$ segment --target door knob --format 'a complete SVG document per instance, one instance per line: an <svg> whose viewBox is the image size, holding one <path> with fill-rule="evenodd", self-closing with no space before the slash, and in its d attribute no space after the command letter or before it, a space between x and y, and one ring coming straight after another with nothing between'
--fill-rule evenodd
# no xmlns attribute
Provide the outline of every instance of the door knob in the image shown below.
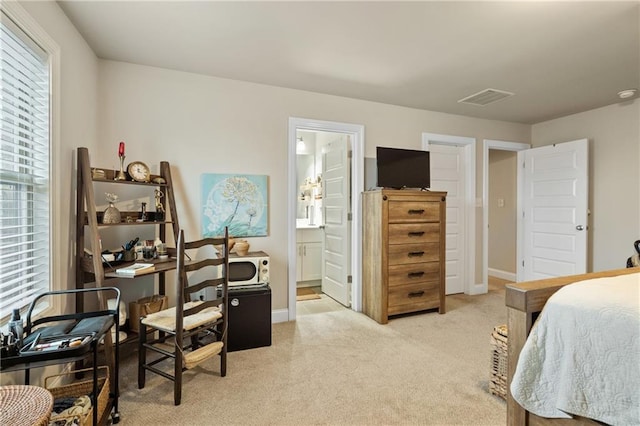
<svg viewBox="0 0 640 426"><path fill-rule="evenodd" d="M577 225L576 228L576 230L580 231L584 230L584 226L582 225Z"/></svg>

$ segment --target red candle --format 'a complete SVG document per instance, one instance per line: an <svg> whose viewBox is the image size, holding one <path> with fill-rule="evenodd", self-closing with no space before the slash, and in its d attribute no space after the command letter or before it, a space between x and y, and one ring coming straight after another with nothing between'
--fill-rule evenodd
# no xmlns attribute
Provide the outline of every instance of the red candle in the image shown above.
<svg viewBox="0 0 640 426"><path fill-rule="evenodd" d="M121 157L123 157L125 153L125 144L122 140L119 144L118 156Z"/></svg>

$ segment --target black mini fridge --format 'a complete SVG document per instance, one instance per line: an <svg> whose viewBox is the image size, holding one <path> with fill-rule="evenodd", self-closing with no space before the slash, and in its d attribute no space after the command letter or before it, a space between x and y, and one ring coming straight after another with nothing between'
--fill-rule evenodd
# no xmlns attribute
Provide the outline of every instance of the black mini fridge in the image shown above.
<svg viewBox="0 0 640 426"><path fill-rule="evenodd" d="M271 295L271 290L268 283L243 287L229 287L228 339L227 348L229 352L266 346L270 346L272 342Z"/></svg>

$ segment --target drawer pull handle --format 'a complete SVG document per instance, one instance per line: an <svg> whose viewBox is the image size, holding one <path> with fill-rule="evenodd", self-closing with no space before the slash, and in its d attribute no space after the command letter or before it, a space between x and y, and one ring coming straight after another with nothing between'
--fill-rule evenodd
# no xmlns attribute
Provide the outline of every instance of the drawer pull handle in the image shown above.
<svg viewBox="0 0 640 426"><path fill-rule="evenodd" d="M420 297L421 297L426 293L423 291L419 291L415 292L410 292L408 295L409 298Z"/></svg>
<svg viewBox="0 0 640 426"><path fill-rule="evenodd" d="M419 251L415 252L410 252L408 253L408 257L419 257L423 256L425 252L423 251Z"/></svg>
<svg viewBox="0 0 640 426"><path fill-rule="evenodd" d="M426 233L424 231L420 231L418 232L410 232L409 231L408 236L412 237L413 236L422 236Z"/></svg>
<svg viewBox="0 0 640 426"><path fill-rule="evenodd" d="M419 271L421 272L412 272L408 273L408 277L412 278L421 277L425 274L424 271Z"/></svg>
<svg viewBox="0 0 640 426"><path fill-rule="evenodd" d="M409 211L408 209L408 214L422 214L426 211L423 209L410 209Z"/></svg>

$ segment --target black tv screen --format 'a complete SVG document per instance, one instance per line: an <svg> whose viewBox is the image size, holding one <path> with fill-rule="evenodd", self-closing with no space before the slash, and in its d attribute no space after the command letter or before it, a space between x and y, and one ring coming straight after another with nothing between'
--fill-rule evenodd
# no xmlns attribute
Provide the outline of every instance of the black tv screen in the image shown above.
<svg viewBox="0 0 640 426"><path fill-rule="evenodd" d="M428 151L415 150L381 147L377 147L376 160L377 158L377 186L388 188L430 188L430 156Z"/></svg>

